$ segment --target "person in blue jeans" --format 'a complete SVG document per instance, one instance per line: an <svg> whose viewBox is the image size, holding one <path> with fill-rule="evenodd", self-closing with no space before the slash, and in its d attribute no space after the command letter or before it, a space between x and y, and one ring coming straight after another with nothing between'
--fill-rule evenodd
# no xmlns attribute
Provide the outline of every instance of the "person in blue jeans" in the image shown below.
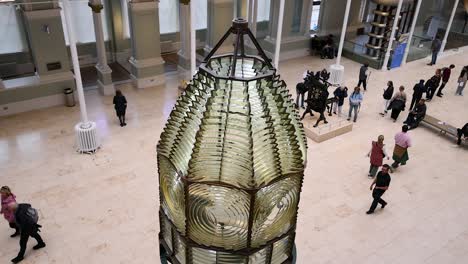
<svg viewBox="0 0 468 264"><path fill-rule="evenodd" d="M346 120L350 121L351 119L352 112L354 111L354 116L353 121L356 122L358 114L359 109L363 98L362 94L360 93L360 89L359 87L355 87L353 92L349 98L350 107L349 110L348 119Z"/></svg>

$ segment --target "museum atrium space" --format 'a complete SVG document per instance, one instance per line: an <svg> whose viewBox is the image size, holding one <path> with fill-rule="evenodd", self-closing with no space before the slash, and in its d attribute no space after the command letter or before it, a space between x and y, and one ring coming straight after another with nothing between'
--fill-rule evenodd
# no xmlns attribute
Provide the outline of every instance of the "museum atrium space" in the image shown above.
<svg viewBox="0 0 468 264"><path fill-rule="evenodd" d="M87 263L260 264L338 264L349 263L416 264L468 263L468 145L468 97L463 90L468 81L468 0L0 0L0 180L2 204L0 227L0 263L77 264ZM35 241L39 233L45 244Z"/></svg>

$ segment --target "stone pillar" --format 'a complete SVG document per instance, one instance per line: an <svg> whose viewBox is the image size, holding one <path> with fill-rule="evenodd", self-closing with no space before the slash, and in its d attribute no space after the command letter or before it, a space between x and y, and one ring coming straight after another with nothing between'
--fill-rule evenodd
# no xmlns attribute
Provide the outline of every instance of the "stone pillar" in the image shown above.
<svg viewBox="0 0 468 264"><path fill-rule="evenodd" d="M107 61L106 49L105 46L101 12L103 8L101 0L90 0L88 4L91 8L93 14L94 32L95 30L96 45L98 60L98 62L95 67L97 69L98 77L97 83L101 94L106 95L115 95L115 89L113 84L111 75L112 71L110 67L108 66Z"/></svg>
<svg viewBox="0 0 468 264"><path fill-rule="evenodd" d="M64 36L64 31L61 20L60 9L57 3L32 4L35 2L39 2L42 0L25 1L21 8L25 22L31 52L36 70L36 75L39 79L41 85L57 86L59 88L75 88L73 73L70 70L70 60L68 54Z"/></svg>
<svg viewBox="0 0 468 264"><path fill-rule="evenodd" d="M256 36L257 22L258 4L258 0L250 0L249 2L248 11L249 9L248 13L249 17L248 16L249 27L252 32L254 36Z"/></svg>
<svg viewBox="0 0 468 264"><path fill-rule="evenodd" d="M133 85L137 88L143 88L160 85L165 83L164 66L164 62L161 57L160 42L159 15L159 0L131 0L129 3L129 14L131 38L132 56L130 59L131 67L131 76L133 80Z"/></svg>
<svg viewBox="0 0 468 264"><path fill-rule="evenodd" d="M303 10L310 10L311 0L303 0L299 9L296 8L297 0L286 0L285 3L281 41L281 50L280 61L282 60L306 56L309 54L309 42L310 36L306 32L308 28L307 22L309 14ZM269 32L263 43L263 46L268 56L272 57L275 49L276 38L278 26L278 18L279 14L280 0L271 0L270 9L270 17ZM297 32L293 32L293 20L298 15L299 17L299 27ZM299 10L299 14L294 14L296 9Z"/></svg>
<svg viewBox="0 0 468 264"><path fill-rule="evenodd" d="M190 33L191 23L190 4L186 5L181 3L179 6L179 16L180 36L181 46L178 52L178 66L181 72L190 71L190 67L191 43Z"/></svg>
<svg viewBox="0 0 468 264"><path fill-rule="evenodd" d="M226 32L232 25L234 8L234 0L208 0L208 16L207 35L205 49L205 53L208 54L214 46L222 37ZM230 42L226 41L223 46L220 47L219 52L228 51L232 51L233 49Z"/></svg>

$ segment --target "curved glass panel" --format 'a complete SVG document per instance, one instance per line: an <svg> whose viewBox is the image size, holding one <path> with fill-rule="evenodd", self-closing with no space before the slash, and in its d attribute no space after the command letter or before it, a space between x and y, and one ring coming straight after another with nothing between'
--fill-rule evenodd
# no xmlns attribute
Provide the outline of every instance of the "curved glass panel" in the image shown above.
<svg viewBox="0 0 468 264"><path fill-rule="evenodd" d="M188 234L189 238L198 243L203 245L220 247L235 250L245 248L247 244L248 224L250 200L248 194L243 191L217 186L202 184L192 184L189 188L189 193L188 197L189 203L188 226L189 224Z"/></svg>

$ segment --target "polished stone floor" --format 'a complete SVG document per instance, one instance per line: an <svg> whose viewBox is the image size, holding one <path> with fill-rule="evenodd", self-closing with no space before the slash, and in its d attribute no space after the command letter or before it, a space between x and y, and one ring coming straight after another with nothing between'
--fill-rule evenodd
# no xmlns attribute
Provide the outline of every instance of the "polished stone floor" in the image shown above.
<svg viewBox="0 0 468 264"><path fill-rule="evenodd" d="M0 184L11 186L21 202L28 202L40 210L40 223L44 226L42 234L48 246L36 253L31 250L36 241L30 241L25 263L158 263L158 189L155 147L164 124L178 95L176 75L168 75L166 86L134 91L128 84L119 86L129 102L127 127L121 128L114 114L111 97L101 97L94 90L86 93L88 112L91 120L97 122L102 140L102 148L94 155L82 155L75 152L73 127L79 119L79 108L58 107L0 118ZM385 135L388 152L393 144L393 135L399 131L407 112L403 112L397 124L380 116L382 91L387 80L393 80L396 85L404 85L410 89L417 80L431 77L435 68L426 66L427 60L419 60L399 69L387 72L373 70L358 121L350 133L319 144L309 140L308 162L301 199L296 241L298 252L298 263L468 263L468 154L468 148L457 147L453 140L440 135L424 126L410 132L414 142L408 164L392 174L392 184L384 197L389 203L388 207L370 216L365 214L371 202L370 181L367 176L369 162L366 156L372 140L380 134ZM442 99L437 97L428 104L428 113L456 126L468 122L468 97L455 97L454 91L461 64L468 64L466 50L440 58L439 65L454 63L457 67ZM305 70L319 70L334 62L311 57L285 61L280 66L280 72L292 91ZM7 263L19 250L18 239L9 238L10 231L5 221L0 221L0 263ZM359 65L344 58L343 63L346 69L346 85L354 87Z"/></svg>

